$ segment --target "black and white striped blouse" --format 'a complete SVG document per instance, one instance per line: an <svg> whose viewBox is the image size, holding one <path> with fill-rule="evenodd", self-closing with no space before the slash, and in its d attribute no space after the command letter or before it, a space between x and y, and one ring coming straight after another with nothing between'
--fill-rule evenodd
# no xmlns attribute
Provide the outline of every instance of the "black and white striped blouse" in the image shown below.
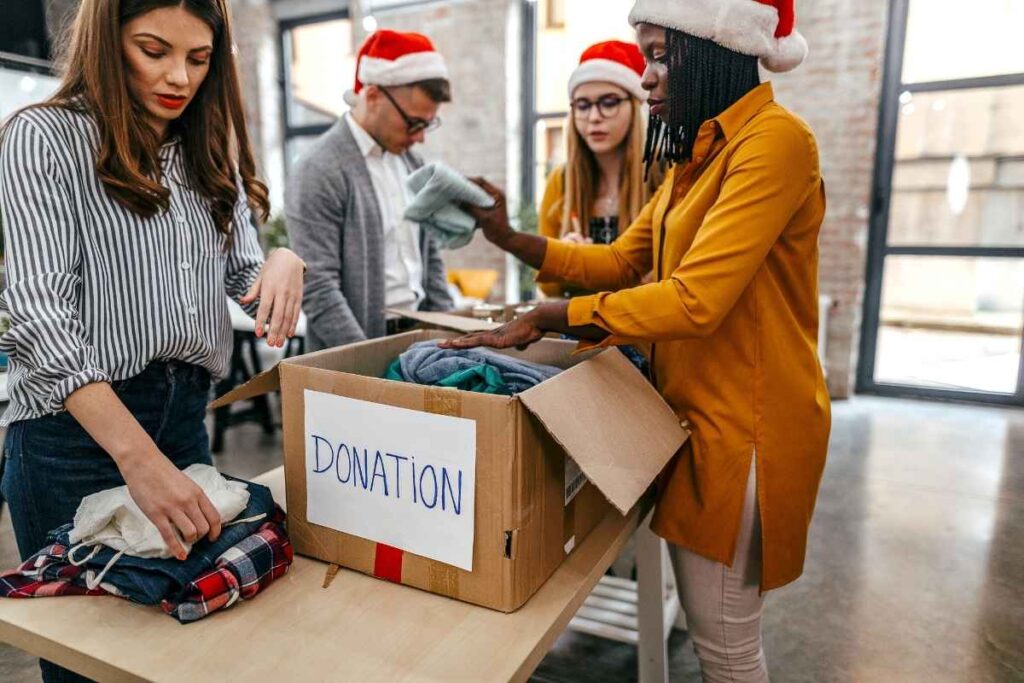
<svg viewBox="0 0 1024 683"><path fill-rule="evenodd" d="M0 207L6 243L6 286L0 306L11 318L10 330L0 338L0 349L10 355L9 406L0 425L63 411L68 395L90 383L125 379L140 373L151 360L177 360L200 365L217 378L227 373L232 349L232 332L226 297L241 298L256 279L264 259L243 191L234 212L234 245L225 252L225 237L216 230L207 203L188 184L179 143L166 143L160 153L165 185L171 192L169 210L151 218L141 218L107 196L95 170L98 135L92 119L87 114L53 108L24 111L11 121L0 148Z"/></svg>

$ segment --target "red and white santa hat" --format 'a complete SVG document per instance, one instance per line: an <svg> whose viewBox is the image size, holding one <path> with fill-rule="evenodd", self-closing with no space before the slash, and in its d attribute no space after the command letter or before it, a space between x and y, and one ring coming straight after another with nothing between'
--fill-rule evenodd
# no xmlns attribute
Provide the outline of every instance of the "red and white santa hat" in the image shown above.
<svg viewBox="0 0 1024 683"><path fill-rule="evenodd" d="M644 58L637 45L620 41L607 41L595 44L586 49L581 56L580 63L570 78L568 88L570 99L579 85L591 82L610 82L624 89L642 102L646 102L648 95L641 85L645 64Z"/></svg>
<svg viewBox="0 0 1024 683"><path fill-rule="evenodd" d="M444 58L435 48L430 39L422 34L410 32L406 33L389 30L378 30L368 37L359 50L357 58L355 84L354 89L345 93L345 101L351 106L355 106L356 97L366 85L391 86L400 86L432 79L448 79L448 71Z"/></svg>
<svg viewBox="0 0 1024 683"><path fill-rule="evenodd" d="M795 0L636 0L629 18L631 24L647 23L672 29L709 40L740 53L758 57L763 66L773 72L787 72L800 65L807 55L807 42L795 28Z"/></svg>

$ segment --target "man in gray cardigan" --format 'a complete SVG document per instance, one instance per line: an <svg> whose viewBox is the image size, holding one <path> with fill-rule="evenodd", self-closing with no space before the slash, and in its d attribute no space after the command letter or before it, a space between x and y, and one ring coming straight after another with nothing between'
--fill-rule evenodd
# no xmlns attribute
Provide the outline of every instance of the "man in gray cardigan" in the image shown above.
<svg viewBox="0 0 1024 683"><path fill-rule="evenodd" d="M292 170L286 190L286 221L291 247L307 263L303 307L308 319L307 346L312 351L383 336L404 329L406 321L386 314L386 309L449 310L453 305L439 248L427 230L402 218L406 203L405 177L423 163L410 149L425 140L425 132L439 126L438 108L451 97L444 61L424 36L378 30L360 49L355 90L345 94L352 108L323 135Z"/></svg>

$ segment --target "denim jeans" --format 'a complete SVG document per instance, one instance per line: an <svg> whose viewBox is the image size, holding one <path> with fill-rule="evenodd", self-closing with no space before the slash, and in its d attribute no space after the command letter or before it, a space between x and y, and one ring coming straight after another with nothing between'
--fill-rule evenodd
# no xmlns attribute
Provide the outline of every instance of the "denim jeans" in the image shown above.
<svg viewBox="0 0 1024 683"><path fill-rule="evenodd" d="M4 445L5 456L0 490L8 503L19 552L23 560L45 546L49 532L71 521L81 500L87 495L125 483L113 460L68 412L13 423L8 429ZM113 383L114 391L164 454L181 470L194 463L212 464L208 436L204 421L210 390L210 375L205 369L176 361L152 363L134 377ZM46 662L42 662L43 677L46 682L87 680Z"/></svg>

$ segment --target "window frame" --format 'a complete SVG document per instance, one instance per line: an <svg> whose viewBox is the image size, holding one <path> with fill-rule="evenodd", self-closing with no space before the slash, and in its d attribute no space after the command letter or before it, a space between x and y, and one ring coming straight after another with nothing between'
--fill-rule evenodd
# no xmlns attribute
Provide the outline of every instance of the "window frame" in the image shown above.
<svg viewBox="0 0 1024 683"><path fill-rule="evenodd" d="M991 393L981 391L953 390L875 381L885 262L886 256L1005 258L1024 259L1024 247L1006 246L941 246L922 244L889 245L888 240L901 94L1024 86L1024 73L1017 73L905 84L902 79L910 0L893 0L890 5L877 142L872 191L863 311L856 379L856 392L884 396L1024 406L1024 330L1016 389L1013 394Z"/></svg>
<svg viewBox="0 0 1024 683"><path fill-rule="evenodd" d="M290 68L290 53L288 45L288 33L296 28L313 24L342 20L351 20L351 14L348 8L344 9L294 18L279 20L277 38L279 70L279 80L284 153L286 158L289 144L293 139L320 135L327 131L334 123L329 123L295 126L290 122L291 91ZM285 175L289 173L288 164L285 163Z"/></svg>

